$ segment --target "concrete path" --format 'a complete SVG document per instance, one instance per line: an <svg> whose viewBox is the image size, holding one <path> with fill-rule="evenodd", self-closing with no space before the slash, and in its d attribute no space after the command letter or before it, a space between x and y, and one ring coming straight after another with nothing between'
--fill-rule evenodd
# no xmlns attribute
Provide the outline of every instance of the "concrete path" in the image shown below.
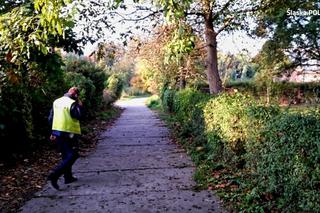
<svg viewBox="0 0 320 213"><path fill-rule="evenodd" d="M160 212L178 212L182 213L189 212L224 212L221 208L217 199L210 192L204 191L200 192L192 191L195 184L192 180L192 175L194 171L194 166L183 150L179 148L174 144L170 143L168 135L168 130L155 114L144 105L145 98L140 98L118 103L126 109L122 115L115 123L112 128L101 134L101 140L95 152L86 158L78 160L74 166L74 173L80 179L76 182L65 186L61 179L59 183L61 190L56 192L49 184L22 207L20 211L27 213L38 212L52 213L73 212L98 212L127 213L135 212L139 213Z"/></svg>

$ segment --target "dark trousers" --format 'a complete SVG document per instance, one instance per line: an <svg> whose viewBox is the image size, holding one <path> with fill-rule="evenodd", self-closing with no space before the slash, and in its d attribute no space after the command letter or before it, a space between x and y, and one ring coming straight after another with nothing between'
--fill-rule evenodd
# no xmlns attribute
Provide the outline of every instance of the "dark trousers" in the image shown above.
<svg viewBox="0 0 320 213"><path fill-rule="evenodd" d="M63 175L64 175L65 180L69 180L72 176L72 166L75 162L79 156L78 152L77 139L76 137L72 138L71 138L64 136L57 136L56 139L56 143L58 150L61 154L62 156L62 160L59 164L53 171L50 175L51 177L58 178Z"/></svg>

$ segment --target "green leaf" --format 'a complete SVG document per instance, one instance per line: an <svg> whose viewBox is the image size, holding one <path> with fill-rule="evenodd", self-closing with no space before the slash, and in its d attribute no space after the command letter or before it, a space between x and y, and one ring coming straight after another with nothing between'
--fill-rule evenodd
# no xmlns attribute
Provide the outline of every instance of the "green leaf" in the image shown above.
<svg viewBox="0 0 320 213"><path fill-rule="evenodd" d="M63 31L60 23L58 22L57 21L56 28L57 30L59 35L62 35Z"/></svg>

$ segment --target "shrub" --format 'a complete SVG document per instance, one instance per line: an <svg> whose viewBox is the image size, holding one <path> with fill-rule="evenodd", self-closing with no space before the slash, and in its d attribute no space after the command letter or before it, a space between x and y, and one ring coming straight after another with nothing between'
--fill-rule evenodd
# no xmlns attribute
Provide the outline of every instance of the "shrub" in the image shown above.
<svg viewBox="0 0 320 213"><path fill-rule="evenodd" d="M270 82L270 92L269 94L271 102L284 104L284 103L288 104L292 104L307 103L315 104L320 102L320 86L319 82L302 83L286 82ZM234 88L238 89L242 93L246 94L251 95L257 98L265 97L267 92L267 88L264 84L260 85L253 81L231 81L226 84L226 88Z"/></svg>
<svg viewBox="0 0 320 213"><path fill-rule="evenodd" d="M108 92L113 99L113 101L114 101L120 98L122 92L123 86L123 82L119 75L113 74L108 78L107 84L107 88Z"/></svg>
<svg viewBox="0 0 320 213"><path fill-rule="evenodd" d="M179 123L179 129L178 134L180 138L187 139L183 141L186 146L191 152L192 157L196 164L200 164L202 160L206 159L206 146L207 142L204 133L204 125L203 108L205 104L211 97L210 95L202 93L194 89L186 89L180 91L176 93L174 101L173 106L175 112L174 116L175 120ZM192 138L192 140L189 139Z"/></svg>
<svg viewBox="0 0 320 213"><path fill-rule="evenodd" d="M161 104L159 96L155 95L154 95L150 97L146 100L146 104L149 108L154 109L159 109L161 108Z"/></svg>
<svg viewBox="0 0 320 213"><path fill-rule="evenodd" d="M173 108L175 113L176 111L176 116L181 123L185 123L189 121L196 124L197 125L201 125L201 123L197 122L198 118L202 117L202 110L203 105L200 104L210 99L210 95L205 94L198 91L197 90L188 88L189 89L182 90L176 93L175 98L173 102Z"/></svg>
<svg viewBox="0 0 320 213"><path fill-rule="evenodd" d="M105 87L105 82L108 76L105 74L104 70L95 64L86 60L73 57L67 57L65 60L65 65L64 69L68 76L72 76L71 73L75 73L76 79L68 78L67 84L69 86L79 85L82 84L83 88L79 88L84 96L81 98L86 98L90 103L83 103L92 109L93 111L97 108L101 106L102 101L103 91ZM77 80L81 81L78 83L75 81ZM70 80L74 84L71 85ZM95 88L93 90L92 84ZM83 76L84 77L80 77L80 75Z"/></svg>
<svg viewBox="0 0 320 213"><path fill-rule="evenodd" d="M30 94L22 87L15 85L11 85L7 84L7 85L1 88L0 101L0 138L2 142L2 147L0 151L1 157L0 159L8 159L12 160L13 154L19 153L28 147L28 142L33 138L33 134L34 126L32 122L31 111L32 113L32 107L30 98Z"/></svg>
<svg viewBox="0 0 320 213"><path fill-rule="evenodd" d="M320 122L319 116L312 114L306 114L294 113L292 114L284 113L279 116L271 120L261 133L262 140L255 150L254 156L252 164L256 164L255 170L257 188L261 196L269 194L274 198L274 203L284 212L312 212L320 209L319 189L320 183L320 142L319 138Z"/></svg>
<svg viewBox="0 0 320 213"><path fill-rule="evenodd" d="M227 165L241 167L245 165L245 154L252 149L259 138L259 131L265 124L267 120L279 113L279 108L274 106L266 107L257 105L253 98L239 93L233 94L223 94L216 98L209 101L204 108L204 114L206 129L206 133L208 140L208 145L210 152L210 157L212 160L219 161Z"/></svg>
<svg viewBox="0 0 320 213"><path fill-rule="evenodd" d="M206 131L210 148L211 154L212 159L216 160L221 158L225 162L238 161L237 157L241 156L244 152L244 147L245 142L248 137L247 127L249 126L249 121L246 117L246 111L247 107L251 104L253 100L247 96L242 95L238 93L233 94L235 95L223 94L216 98L208 102L204 109L204 114L206 126Z"/></svg>
<svg viewBox="0 0 320 213"><path fill-rule="evenodd" d="M80 100L84 103L84 108L87 112L90 115L94 114L95 110L97 107L96 103L97 103L96 96L95 98L96 88L93 81L83 76L82 74L78 73L71 72L67 72L65 75L65 79L69 89L71 86L76 86L79 88L80 92L80 97L79 95Z"/></svg>
<svg viewBox="0 0 320 213"><path fill-rule="evenodd" d="M61 67L62 62L60 56L52 53L47 55L37 55L37 61L29 61L27 65L9 68L5 66L0 67L0 140L3 144L0 153L0 158L13 160L17 157L27 152L40 145L38 142L47 137L49 129L47 118L53 100L64 88L63 73Z"/></svg>
<svg viewBox="0 0 320 213"><path fill-rule="evenodd" d="M108 105L109 106L114 103L115 100L108 91L106 88L103 92L103 100L104 104Z"/></svg>
<svg viewBox="0 0 320 213"><path fill-rule="evenodd" d="M165 89L162 95L161 94L162 106L164 110L164 111L168 112L172 112L174 111L173 106L175 96L175 92L177 91L170 89Z"/></svg>

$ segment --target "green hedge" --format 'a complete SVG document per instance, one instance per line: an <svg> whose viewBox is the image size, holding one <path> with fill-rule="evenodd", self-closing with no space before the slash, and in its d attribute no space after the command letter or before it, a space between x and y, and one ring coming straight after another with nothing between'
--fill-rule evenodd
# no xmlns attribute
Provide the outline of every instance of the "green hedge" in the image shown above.
<svg viewBox="0 0 320 213"><path fill-rule="evenodd" d="M33 67L28 67L20 66L22 70L18 70L25 74L24 76L11 72L3 67L0 71L0 140L2 144L0 151L0 160L10 161L14 162L17 157L22 156L30 151L37 150L48 138L50 131L47 118L53 101L67 92L71 86L79 86L80 90L80 97L83 102L88 115L94 115L97 110L101 105L102 101L102 93L107 77L102 69L89 62L75 58L65 61L65 66L62 66L63 62L60 56L56 54L49 54L45 56L41 56L41 63L31 63Z"/></svg>
<svg viewBox="0 0 320 213"><path fill-rule="evenodd" d="M199 163L206 158L206 139L204 133L204 119L202 111L205 104L211 97L210 95L202 93L194 89L189 88L176 92L169 92L171 94L175 94L172 99L172 103L171 107L173 112L173 117L176 124L178 124L177 128L179 129L178 136L184 139L191 138L194 140L181 140L189 142L183 144L191 151L193 159L196 163ZM172 97L171 95L166 96L168 97Z"/></svg>
<svg viewBox="0 0 320 213"><path fill-rule="evenodd" d="M62 61L60 56L56 54L49 54L45 56L37 55L39 61L30 61L29 67L26 65L18 67L14 67L9 68L5 66L0 67L0 139L1 143L0 156L0 160L11 161L14 163L17 157L33 149L33 147L39 145L38 141L42 140L48 137L49 128L47 118L52 102L56 95L63 91L65 84L63 78L63 71L61 68ZM47 63L42 63L44 61Z"/></svg>
<svg viewBox="0 0 320 213"><path fill-rule="evenodd" d="M87 114L89 113L89 115L93 114L95 110L92 109L96 109L98 100L97 100L95 95L96 89L95 85L94 85L93 81L83 76L82 74L73 72L68 72L66 73L65 74L65 80L69 88L73 86L77 86L78 87L80 91L80 97L79 95L80 100L85 104L86 115Z"/></svg>
<svg viewBox="0 0 320 213"><path fill-rule="evenodd" d="M65 65L64 69L66 77L66 84L70 87L74 86L78 86L80 90L80 97L84 103L86 108L89 115L93 115L95 113L96 109L100 107L102 103L103 97L103 91L105 87L105 82L107 81L108 77L102 68L93 63L83 59L69 57L65 59Z"/></svg>
<svg viewBox="0 0 320 213"><path fill-rule="evenodd" d="M161 97L162 104L162 108L163 106L164 111L169 112L173 112L174 110L174 109L173 105L176 91L172 89L165 89L162 93L160 99Z"/></svg>
<svg viewBox="0 0 320 213"><path fill-rule="evenodd" d="M261 141L256 147L255 152L251 152L251 168L253 172L254 180L256 184L255 189L259 194L259 198L266 196L268 194L273 197L273 204L283 212L315 212L320 210L320 195L319 197L320 178L320 119L318 115L314 113L303 114L299 113L288 114L284 113L272 119L261 131Z"/></svg>
<svg viewBox="0 0 320 213"><path fill-rule="evenodd" d="M187 89L175 93L171 116L175 124L179 140L187 147L198 167L195 177L200 181L204 180L203 176L207 174L207 181L212 181L212 170L224 168L235 173L226 175L229 180L235 179L239 186L238 195L230 195L229 197L238 198L241 203L238 207L243 209L247 212L271 212L317 212L320 207L319 193L320 175L320 119L319 112L306 112L300 113L293 111L285 112L277 106L262 106L252 97L236 92L232 94L222 94L216 97L211 97L195 90ZM226 191L223 193L231 193Z"/></svg>
<svg viewBox="0 0 320 213"><path fill-rule="evenodd" d="M158 95L154 95L150 96L146 101L146 104L149 108L157 110L161 109L161 103L160 99Z"/></svg>
<svg viewBox="0 0 320 213"><path fill-rule="evenodd" d="M202 93L194 89L186 89L180 91L176 93L175 98L173 103L173 107L175 114L175 119L179 122L180 126L180 133L179 135L185 138L189 137L194 139L191 142L189 139L189 144L185 144L189 147L188 148L201 150L201 155L192 155L197 164L201 160L207 157L205 151L207 147L206 139L204 133L205 129L203 112L203 108L205 104L211 97L210 95Z"/></svg>
<svg viewBox="0 0 320 213"><path fill-rule="evenodd" d="M204 109L204 115L206 127L206 133L208 140L208 144L210 148L210 155L212 160L218 160L226 165L242 167L245 162L245 155L255 142L259 136L259 130L264 126L266 121L271 117L279 113L279 109L273 106L269 107L259 106L252 97L238 93L230 95L225 93L214 99L211 99L206 105Z"/></svg>

